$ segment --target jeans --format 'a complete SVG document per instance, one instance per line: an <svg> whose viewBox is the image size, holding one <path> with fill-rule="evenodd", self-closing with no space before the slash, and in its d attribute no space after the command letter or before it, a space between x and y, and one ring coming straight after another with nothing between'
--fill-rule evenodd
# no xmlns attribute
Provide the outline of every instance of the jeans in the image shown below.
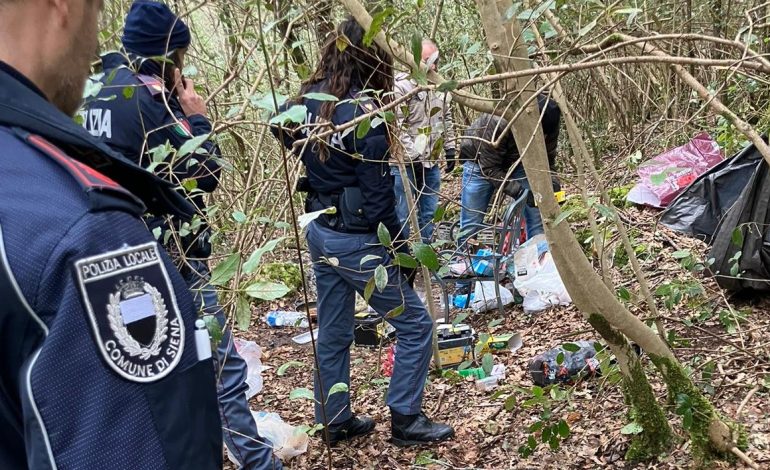
<svg viewBox="0 0 770 470"><path fill-rule="evenodd" d="M462 247L467 240L484 228L483 222L492 199L496 191L493 185L483 176L477 163L473 162L465 162L463 170L461 202L460 227L460 234L458 238L458 247ZM526 227L527 238L531 238L537 235L544 233L542 219L538 208L527 205L523 211ZM523 188L531 189L522 165L519 165L512 173L511 178L518 181Z"/></svg>
<svg viewBox="0 0 770 470"><path fill-rule="evenodd" d="M418 173L416 181L413 166L406 165L407 174L415 201L421 237L424 243L430 244L434 229L433 218L438 206L439 194L441 182L441 169L436 165L429 168L423 168L422 179ZM409 227L409 211L405 192L399 168L394 166L390 168L394 179L394 190L396 198L396 213L403 227L404 238L408 238L410 232ZM420 171L421 165L417 164L417 171Z"/></svg>
<svg viewBox="0 0 770 470"><path fill-rule="evenodd" d="M248 388L246 383L247 373L246 363L236 350L230 330L225 328L225 318L223 310L219 304L215 288L207 282L211 274L206 262L189 261L192 269L183 276L195 298L196 304L201 307L204 315L214 315L223 329L221 342L214 353L214 357L217 376L217 391L220 408L220 415L223 427L223 438L229 452L240 464L240 468L247 470L279 470L283 468L281 461L274 456L270 444L259 436L256 424L250 411L246 395Z"/></svg>
<svg viewBox="0 0 770 470"><path fill-rule="evenodd" d="M381 317L403 305L404 312L387 320L395 328L398 345L393 372L387 395L387 405L399 414L413 415L421 412L423 392L432 353L431 349L433 322L420 298L409 286L404 275L394 266L387 251L379 242L376 234L353 234L337 232L322 226L315 221L307 227L307 242L314 265L317 287L318 327L317 353L318 367L315 377L316 422L324 423L321 389L325 398L325 415L329 424L342 423L352 416L349 392L339 392L329 395L330 390L335 383L350 384L350 348L354 338L355 292L362 294L377 265L387 266L388 282L383 290L374 289L368 302ZM361 263L368 254L379 258ZM337 259L332 265L330 259Z"/></svg>

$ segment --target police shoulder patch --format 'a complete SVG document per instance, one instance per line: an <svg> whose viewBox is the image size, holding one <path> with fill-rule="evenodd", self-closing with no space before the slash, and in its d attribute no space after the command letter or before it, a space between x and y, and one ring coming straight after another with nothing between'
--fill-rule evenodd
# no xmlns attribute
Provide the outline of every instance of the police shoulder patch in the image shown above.
<svg viewBox="0 0 770 470"><path fill-rule="evenodd" d="M175 293L159 252L157 243L151 243L128 247L91 257L78 260L75 264L79 286L93 331L97 347L108 366L125 379L144 383L158 380L169 374L179 363L184 347L184 326L176 301Z"/></svg>

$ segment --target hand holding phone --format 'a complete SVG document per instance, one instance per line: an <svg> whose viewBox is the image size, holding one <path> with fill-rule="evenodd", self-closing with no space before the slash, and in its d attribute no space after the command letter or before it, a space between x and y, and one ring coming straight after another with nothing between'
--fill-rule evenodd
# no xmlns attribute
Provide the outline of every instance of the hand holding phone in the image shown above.
<svg viewBox="0 0 770 470"><path fill-rule="evenodd" d="M207 110L205 102L201 96L195 91L193 81L182 76L181 72L177 67L174 72L175 91L186 116L199 115L206 116Z"/></svg>

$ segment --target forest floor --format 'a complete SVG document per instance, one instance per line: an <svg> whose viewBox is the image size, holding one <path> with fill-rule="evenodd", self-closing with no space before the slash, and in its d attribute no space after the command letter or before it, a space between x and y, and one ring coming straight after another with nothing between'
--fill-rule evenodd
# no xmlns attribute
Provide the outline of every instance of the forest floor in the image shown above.
<svg viewBox="0 0 770 470"><path fill-rule="evenodd" d="M693 462L689 441L673 405L666 408L676 436L669 453L649 463L627 463L624 458L631 436L620 432L630 421L619 386L602 376L558 388L570 393L551 392L560 400L552 402L554 423L562 418L570 424L570 434L555 451L542 443L530 457L522 458L517 450L529 439L528 428L539 420L542 405L524 406L533 386L528 370L529 359L565 342L599 339L574 306L559 308L531 316L525 315L520 305L511 305L502 320L496 311L471 316L466 321L478 332L503 333L520 332L524 345L516 352L495 353L495 362L506 365L506 377L499 387L500 393L478 391L471 380L432 373L425 388L424 409L431 418L454 425L456 438L439 445L404 449L390 444L390 416L383 397L388 384L379 367L385 350L351 347L351 396L353 412L374 418L377 424L374 434L338 446L332 451L332 469L476 468L480 469L621 468L692 468ZM676 356L689 368L692 377L724 416L742 423L750 435L747 454L763 468L770 468L770 298L726 299L712 280L684 269L672 253L689 250L694 260L703 256L703 245L654 225L657 212L625 207L623 216L633 221L635 245L644 244L643 266L657 295L666 328L671 331ZM236 335L257 342L263 350L262 363L272 368L263 372L264 388L251 402L252 409L277 412L285 421L294 425L313 425L313 402L307 399L289 400L290 391L301 386L312 389L313 354L310 345L298 346L290 338L308 329L267 327L262 319L266 311L282 305L257 305L250 330ZM328 469L328 453L319 436L312 437L307 452L284 464L291 469ZM615 286L625 286L633 295L628 306L640 317L646 316L645 304L632 293L638 290L627 266L612 270ZM666 404L666 390L647 358L642 359L660 403ZM300 361L304 366L290 368L280 377L277 368L290 361ZM737 463L715 462L709 468L749 468ZM512 393L516 397L511 412L503 405ZM489 329L489 325L496 320L503 321ZM734 321L743 313L746 321Z"/></svg>

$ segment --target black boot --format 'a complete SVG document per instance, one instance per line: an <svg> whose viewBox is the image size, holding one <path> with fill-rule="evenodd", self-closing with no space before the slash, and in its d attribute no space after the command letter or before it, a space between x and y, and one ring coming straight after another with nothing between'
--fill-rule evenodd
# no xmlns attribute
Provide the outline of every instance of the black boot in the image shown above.
<svg viewBox="0 0 770 470"><path fill-rule="evenodd" d="M375 424L374 420L365 416L360 417L354 416L344 422L330 425L328 429L329 443L333 446L339 442L368 434L374 430Z"/></svg>
<svg viewBox="0 0 770 470"><path fill-rule="evenodd" d="M401 447L435 443L446 440L454 436L454 431L452 427L445 424L432 422L423 412L417 415L402 415L392 411L392 437L391 441L396 445Z"/></svg>

